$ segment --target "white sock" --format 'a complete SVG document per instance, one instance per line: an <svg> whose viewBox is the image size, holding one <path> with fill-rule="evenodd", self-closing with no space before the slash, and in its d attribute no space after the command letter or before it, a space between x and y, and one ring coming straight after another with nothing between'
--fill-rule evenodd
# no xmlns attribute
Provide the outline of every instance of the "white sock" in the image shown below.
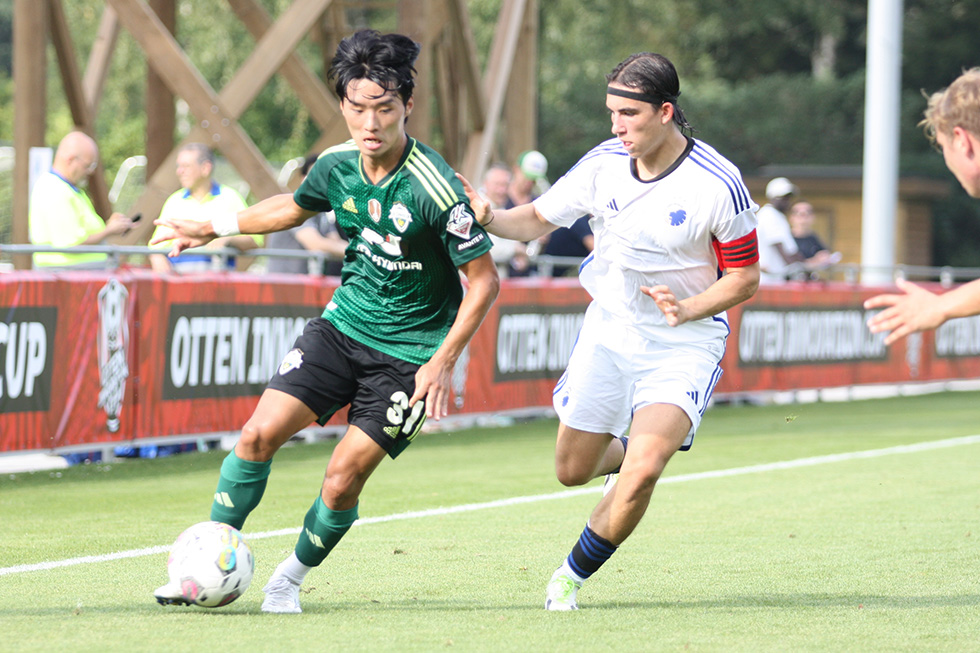
<svg viewBox="0 0 980 653"><path fill-rule="evenodd" d="M272 576L283 576L298 585L302 584L308 572L313 568L302 563L293 551L289 557L279 564Z"/></svg>
<svg viewBox="0 0 980 653"><path fill-rule="evenodd" d="M582 578L574 572L568 564L566 559L562 564L560 570L562 574L567 575L580 584L585 582L586 579Z"/></svg>

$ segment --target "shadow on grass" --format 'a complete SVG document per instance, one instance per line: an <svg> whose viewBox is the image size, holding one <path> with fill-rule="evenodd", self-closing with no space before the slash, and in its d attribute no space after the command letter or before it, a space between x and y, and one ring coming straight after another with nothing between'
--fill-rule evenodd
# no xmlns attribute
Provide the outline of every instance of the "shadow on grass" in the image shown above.
<svg viewBox="0 0 980 653"><path fill-rule="evenodd" d="M626 609L687 610L746 610L760 608L784 608L789 609L812 608L906 609L911 610L956 607L980 607L980 594L941 596L904 596L898 595L799 593L772 595L748 595L725 598L697 600L603 601L579 603L581 610L622 610ZM370 610L396 610L460 612L531 611L543 610L543 603L500 605L486 602L416 599L388 600L384 601L368 599L333 603L330 599L310 600L302 601L304 613L352 612Z"/></svg>
<svg viewBox="0 0 980 653"><path fill-rule="evenodd" d="M746 595L727 598L696 600L608 601L584 602L580 605L581 611L664 610L748 610L760 608L783 608L788 609L811 608L897 609L910 610L980 606L980 593L945 596L916 596L860 594L798 593L771 595ZM543 611L543 604L533 603L504 605L473 601L410 599L380 601L368 598L335 602L330 598L321 598L317 601L301 598L304 615L318 615L372 611L396 611L462 613L513 611ZM231 618L263 614L257 603L245 603L214 609L185 606L157 606L150 599L143 604L128 606L83 605L75 608L55 606L40 608L26 606L0 609L0 617L63 617L68 614L83 615L141 614L148 617L211 618ZM302 618L302 615L270 615L265 618Z"/></svg>

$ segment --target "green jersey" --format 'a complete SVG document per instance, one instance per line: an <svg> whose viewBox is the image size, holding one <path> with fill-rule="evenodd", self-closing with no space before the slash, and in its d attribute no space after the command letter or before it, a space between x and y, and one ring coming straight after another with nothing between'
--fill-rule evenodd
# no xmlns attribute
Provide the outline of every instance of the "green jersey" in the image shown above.
<svg viewBox="0 0 980 653"><path fill-rule="evenodd" d="M377 184L369 182L363 172L360 153L353 141L329 149L322 153L293 198L301 208L315 212L334 211L337 224L349 237L341 277L342 281L322 315L347 336L392 356L417 364L425 364L440 346L455 319L463 294L457 268L491 250L492 242L475 219L460 182L440 154L410 137L397 168Z"/></svg>

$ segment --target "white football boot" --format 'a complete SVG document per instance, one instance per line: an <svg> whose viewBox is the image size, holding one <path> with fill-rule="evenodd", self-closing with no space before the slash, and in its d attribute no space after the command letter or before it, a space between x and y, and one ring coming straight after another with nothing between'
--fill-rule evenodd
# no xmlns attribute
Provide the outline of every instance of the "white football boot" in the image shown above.
<svg viewBox="0 0 980 653"><path fill-rule="evenodd" d="M261 607L262 612L275 613L302 613L299 600L299 593L300 585L281 575L274 575L262 590L266 595Z"/></svg>
<svg viewBox="0 0 980 653"><path fill-rule="evenodd" d="M554 573L547 587L545 609L551 611L564 611L577 610L576 594L583 584L572 578L564 569L562 564Z"/></svg>

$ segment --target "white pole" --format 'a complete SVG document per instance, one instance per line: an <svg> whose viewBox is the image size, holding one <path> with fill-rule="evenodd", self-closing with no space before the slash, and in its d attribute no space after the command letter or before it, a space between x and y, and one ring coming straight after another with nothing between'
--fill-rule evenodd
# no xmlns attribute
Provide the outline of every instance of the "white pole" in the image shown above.
<svg viewBox="0 0 980 653"><path fill-rule="evenodd" d="M861 282L866 285L880 285L891 283L891 269L895 263L895 229L898 189L898 168L903 0L868 0L868 32L865 105L862 203L863 208L861 257L862 271Z"/></svg>

